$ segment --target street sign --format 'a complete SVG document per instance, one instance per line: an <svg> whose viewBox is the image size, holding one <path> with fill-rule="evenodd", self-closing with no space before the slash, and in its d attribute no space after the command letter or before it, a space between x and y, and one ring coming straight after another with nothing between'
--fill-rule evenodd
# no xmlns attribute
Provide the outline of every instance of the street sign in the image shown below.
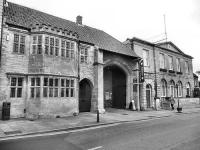
<svg viewBox="0 0 200 150"><path fill-rule="evenodd" d="M139 80L140 82L144 82L144 63L142 59L139 63Z"/></svg>

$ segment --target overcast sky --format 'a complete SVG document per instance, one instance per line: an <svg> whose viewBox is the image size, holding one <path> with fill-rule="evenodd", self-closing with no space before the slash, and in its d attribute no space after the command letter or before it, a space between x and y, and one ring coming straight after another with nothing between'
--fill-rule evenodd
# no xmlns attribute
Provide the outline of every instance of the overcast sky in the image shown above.
<svg viewBox="0 0 200 150"><path fill-rule="evenodd" d="M119 40L123 42L128 38L137 37L149 41L156 41L164 38L164 19L163 15L165 14L166 18L166 26L167 30L168 40L173 42L177 46L185 53L194 57L193 64L194 68L194 72L200 69L200 0L97 0L37 0L7 0L12 2L33 8L68 20L75 21L76 16L79 15L83 16L83 24L96 28L103 30L113 36Z"/></svg>

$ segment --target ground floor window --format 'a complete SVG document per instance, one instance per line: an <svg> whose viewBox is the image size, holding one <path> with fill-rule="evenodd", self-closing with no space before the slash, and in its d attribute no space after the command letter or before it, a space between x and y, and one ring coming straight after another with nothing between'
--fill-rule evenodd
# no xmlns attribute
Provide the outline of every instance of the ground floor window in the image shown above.
<svg viewBox="0 0 200 150"><path fill-rule="evenodd" d="M170 95L168 96L172 97L170 96L175 97L175 84L173 80L171 80L170 83L170 92L169 90Z"/></svg>
<svg viewBox="0 0 200 150"><path fill-rule="evenodd" d="M178 84L178 97L182 97L183 93L183 87L181 81L179 81Z"/></svg>
<svg viewBox="0 0 200 150"><path fill-rule="evenodd" d="M164 80L161 80L161 91L162 97L166 97L167 93L167 84L166 80L162 79Z"/></svg>
<svg viewBox="0 0 200 150"><path fill-rule="evenodd" d="M186 97L189 97L191 93L190 92L190 83L188 83L190 82L186 83L186 95L187 93Z"/></svg>
<svg viewBox="0 0 200 150"><path fill-rule="evenodd" d="M34 77L30 79L32 80L31 81L30 96L32 98L39 98L40 96L40 84L41 86L40 81L41 83L40 77Z"/></svg>
<svg viewBox="0 0 200 150"><path fill-rule="evenodd" d="M61 79L61 89L60 93L61 97L74 97L75 96L74 91L75 93L74 86L74 80L66 79Z"/></svg>
<svg viewBox="0 0 200 150"><path fill-rule="evenodd" d="M22 97L23 83L23 77L11 77L10 80L10 97L13 98L21 98Z"/></svg>
<svg viewBox="0 0 200 150"><path fill-rule="evenodd" d="M40 91L43 90L42 96L45 97L53 98L54 97L75 97L75 83L74 85L75 80L73 79L68 78L52 77L40 77L42 78L36 77L32 77L31 79L31 83L30 96L31 98L35 98L40 97Z"/></svg>

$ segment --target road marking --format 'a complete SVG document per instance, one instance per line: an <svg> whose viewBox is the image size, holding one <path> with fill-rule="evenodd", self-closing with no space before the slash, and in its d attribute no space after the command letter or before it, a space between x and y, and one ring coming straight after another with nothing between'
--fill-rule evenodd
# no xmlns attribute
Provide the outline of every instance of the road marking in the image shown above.
<svg viewBox="0 0 200 150"><path fill-rule="evenodd" d="M97 146L99 147L96 147L88 149L89 150L96 150L104 147L100 146Z"/></svg>

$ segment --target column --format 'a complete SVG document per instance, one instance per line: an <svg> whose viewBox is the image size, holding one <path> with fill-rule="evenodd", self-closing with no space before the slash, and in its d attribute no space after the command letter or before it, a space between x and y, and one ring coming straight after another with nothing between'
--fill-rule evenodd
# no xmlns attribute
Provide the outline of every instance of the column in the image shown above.
<svg viewBox="0 0 200 150"><path fill-rule="evenodd" d="M100 113L104 113L105 112L104 105L104 89L103 91L104 86L103 69L103 51L102 51L97 48L95 48L94 51L95 51L94 60L94 85L92 101L92 110L94 111L99 110Z"/></svg>

